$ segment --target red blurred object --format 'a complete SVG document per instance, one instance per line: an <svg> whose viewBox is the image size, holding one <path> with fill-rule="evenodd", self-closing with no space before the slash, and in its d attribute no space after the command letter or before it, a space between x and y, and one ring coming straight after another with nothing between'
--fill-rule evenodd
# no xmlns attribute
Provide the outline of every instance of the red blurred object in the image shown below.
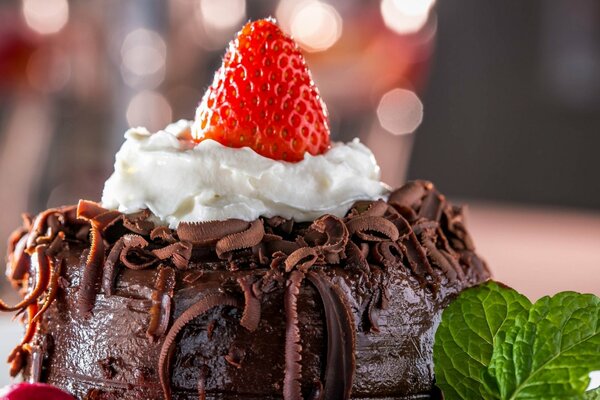
<svg viewBox="0 0 600 400"><path fill-rule="evenodd" d="M0 400L76 400L72 396L61 390L53 386L40 383L29 384L31 383L18 383L5 388L0 391Z"/></svg>
<svg viewBox="0 0 600 400"><path fill-rule="evenodd" d="M26 76L27 65L31 56L40 45L40 40L38 36L33 34L23 25L19 23L12 23L8 22L8 16L0 17L0 89L9 88L22 85L27 83L27 74Z"/></svg>

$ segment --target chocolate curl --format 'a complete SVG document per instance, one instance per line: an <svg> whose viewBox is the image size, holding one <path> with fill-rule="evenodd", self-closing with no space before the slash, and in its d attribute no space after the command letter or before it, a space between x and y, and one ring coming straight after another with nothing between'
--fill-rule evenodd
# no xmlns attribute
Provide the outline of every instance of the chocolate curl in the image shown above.
<svg viewBox="0 0 600 400"><path fill-rule="evenodd" d="M77 218L82 219L86 221L90 221L96 217L105 213L109 211L101 206L101 205L95 202L81 199L83 200L79 200L77 207Z"/></svg>
<svg viewBox="0 0 600 400"><path fill-rule="evenodd" d="M123 236L124 242L124 247L121 252L119 258L120 260L128 269L139 270L145 269L153 265L158 260L151 252L143 250L148 246L148 242L141 236L136 234L128 234Z"/></svg>
<svg viewBox="0 0 600 400"><path fill-rule="evenodd" d="M121 237L113 246L109 253L104 265L102 280L102 288L104 292L104 295L108 297L113 295L114 293L115 280L118 272L117 267L117 262L119 261L120 255L125 245L124 241L124 237Z"/></svg>
<svg viewBox="0 0 600 400"><path fill-rule="evenodd" d="M325 255L330 254L336 254L343 251L349 238L349 233L345 223L339 218L332 215L324 215L313 222L306 234L304 236L304 240L317 248L319 252Z"/></svg>
<svg viewBox="0 0 600 400"><path fill-rule="evenodd" d="M433 221L439 221L441 217L443 209L445 208L445 197L439 193L435 190L430 190L427 194L424 199L419 210L418 217Z"/></svg>
<svg viewBox="0 0 600 400"><path fill-rule="evenodd" d="M422 237L422 243L425 248L430 258L434 264L441 268L444 273L450 281L456 281L458 277L464 278L464 274L462 270L456 261L448 258L443 254L443 250L439 250L431 238L427 237Z"/></svg>
<svg viewBox="0 0 600 400"><path fill-rule="evenodd" d="M446 231L450 234L448 239L449 239L455 249L459 250L465 250L474 251L475 249L474 243L465 226L463 208L461 207L446 207L443 212L446 222Z"/></svg>
<svg viewBox="0 0 600 400"><path fill-rule="evenodd" d="M261 317L261 304L260 299L253 289L253 281L252 277L248 275L237 279L237 282L243 292L245 304L243 314L239 324L251 332L255 331L258 327Z"/></svg>
<svg viewBox="0 0 600 400"><path fill-rule="evenodd" d="M38 313L38 307L37 303L32 303L27 306L27 315L28 320L25 334L19 345L17 345L9 355L7 361L10 365L10 376L14 378L20 373L25 366L26 360L26 356L28 352L28 345L33 339L37 330L38 323L32 321L33 316Z"/></svg>
<svg viewBox="0 0 600 400"><path fill-rule="evenodd" d="M382 200L378 200L370 204L366 211L365 211L360 215L365 216L383 217L387 211L389 207L389 206L386 202Z"/></svg>
<svg viewBox="0 0 600 400"><path fill-rule="evenodd" d="M165 226L159 226L155 228L150 232L150 239L154 241L160 239L168 243L175 243L176 241L172 230L169 228Z"/></svg>
<svg viewBox="0 0 600 400"><path fill-rule="evenodd" d="M399 268L402 264L403 254L402 250L399 245L395 242L377 242L372 248L373 260L387 269L392 268Z"/></svg>
<svg viewBox="0 0 600 400"><path fill-rule="evenodd" d="M35 271L35 287L26 295L24 299L12 307L0 300L0 311L5 311L5 312L21 310L35 303L36 305L39 298L48 287L50 273L49 266L49 262L46 253L47 245L39 245L35 248L37 261ZM33 315L29 317L33 318Z"/></svg>
<svg viewBox="0 0 600 400"><path fill-rule="evenodd" d="M304 273L310 269L317 261L320 258L315 248L309 247L301 247L288 256L285 261L285 271L288 272L292 271L294 268Z"/></svg>
<svg viewBox="0 0 600 400"><path fill-rule="evenodd" d="M58 291L60 287L59 282L61 276L62 266L62 260L55 260L51 258L48 258L51 272L49 285L48 286L48 292L41 308L34 316L31 321L34 323L38 322L56 298Z"/></svg>
<svg viewBox="0 0 600 400"><path fill-rule="evenodd" d="M350 219L346 224L348 231L351 236L356 234L360 239L367 241L396 241L399 237L399 233L397 227L390 221L382 217L366 216L361 216Z"/></svg>
<svg viewBox="0 0 600 400"><path fill-rule="evenodd" d="M104 260L104 243L99 229L92 223L91 234L91 245L89 254L83 271L78 295L77 304L79 313L83 315L88 315L95 305L96 296L100 286L100 280L102 276L102 271Z"/></svg>
<svg viewBox="0 0 600 400"><path fill-rule="evenodd" d="M379 317L379 309L377 308L377 304L380 300L381 296L381 290L377 288L373 294L372 294L367 307L367 314L369 325L369 332L376 333L380 333L379 321L378 323Z"/></svg>
<svg viewBox="0 0 600 400"><path fill-rule="evenodd" d="M403 186L393 191L388 198L388 203L392 204L392 205L410 208L418 208L424 196L426 195L427 191L433 190L434 186L431 182L418 180L407 183Z"/></svg>
<svg viewBox="0 0 600 400"><path fill-rule="evenodd" d="M173 263L178 269L182 270L187 269L192 253L193 247L191 243L182 241L171 244L159 249L152 250L152 254L160 260L164 260L170 258L172 259Z"/></svg>
<svg viewBox="0 0 600 400"><path fill-rule="evenodd" d="M158 275L155 282L155 289L152 294L152 305L150 309L150 322L146 334L152 343L153 342L164 335L167 330L171 313L173 292L176 284L176 273L171 267L163 267L158 270Z"/></svg>
<svg viewBox="0 0 600 400"><path fill-rule="evenodd" d="M439 279L435 274L428 260L425 250L418 240L415 234L411 233L408 237L401 241L401 243L406 250L406 255L409 266L419 282L423 286L427 285L431 286L434 291L436 290L439 283ZM435 278L433 283L427 281L427 276Z"/></svg>
<svg viewBox="0 0 600 400"><path fill-rule="evenodd" d="M227 258L226 254L232 251L238 250L246 248L250 248L260 243L265 233L262 220L259 219L251 222L249 227L244 231L225 236L216 243L216 252L218 257L222 259Z"/></svg>
<svg viewBox="0 0 600 400"><path fill-rule="evenodd" d="M355 331L354 320L345 293L322 271L309 271L306 278L313 284L320 296L324 304L327 338L327 356L322 399L333 399L346 400L350 399L355 367Z"/></svg>
<svg viewBox="0 0 600 400"><path fill-rule="evenodd" d="M123 214L115 210L109 210L104 208L98 203L86 200L80 200L77 207L77 218L90 222L96 226L101 232L103 232L119 220L123 218Z"/></svg>
<svg viewBox="0 0 600 400"><path fill-rule="evenodd" d="M153 229L154 225L152 222L147 220L151 213L146 209L136 213L123 216L123 226L127 229L136 234L147 236Z"/></svg>
<svg viewBox="0 0 600 400"><path fill-rule="evenodd" d="M164 394L165 400L172 400L170 380L170 365L174 349L176 344L175 339L182 329L191 321L197 317L209 311L214 307L222 305L239 308L239 302L232 296L217 292L207 294L200 300L189 308L177 319L169 330L166 336L159 355L158 372L160 381Z"/></svg>
<svg viewBox="0 0 600 400"><path fill-rule="evenodd" d="M24 278L31 265L30 255L25 252L28 238L28 234L20 230L13 232L9 240L8 251L9 256L8 257L6 269L6 275L12 283L16 283Z"/></svg>
<svg viewBox="0 0 600 400"><path fill-rule="evenodd" d="M27 240L27 245L25 250L29 255L33 255L38 244L47 244L53 239L55 234L57 233L55 223L53 227L48 227L48 219L53 215L62 213L59 208L51 208L39 214L35 219Z"/></svg>
<svg viewBox="0 0 600 400"><path fill-rule="evenodd" d="M304 272L295 269L290 275L286 283L286 287L284 301L286 321L285 352L285 371L283 387L283 394L284 400L302 400L301 386L300 382L302 375L301 357L302 348L300 341L300 335L297 304L300 288L305 276Z"/></svg>
<svg viewBox="0 0 600 400"><path fill-rule="evenodd" d="M246 221L235 219L230 219L225 221L212 221L196 223L181 222L177 228L177 234L180 240L186 241L199 246L210 246L216 244L218 241L226 236L247 230L250 224Z"/></svg>
<svg viewBox="0 0 600 400"><path fill-rule="evenodd" d="M364 273L369 273L369 266L365 256L362 252L360 248L352 241L348 241L345 252L346 254L346 268L355 268Z"/></svg>

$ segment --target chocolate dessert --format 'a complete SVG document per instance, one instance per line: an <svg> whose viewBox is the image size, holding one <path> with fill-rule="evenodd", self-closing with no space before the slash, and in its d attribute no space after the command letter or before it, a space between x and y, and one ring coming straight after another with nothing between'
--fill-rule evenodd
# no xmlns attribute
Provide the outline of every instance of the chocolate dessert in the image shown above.
<svg viewBox="0 0 600 400"><path fill-rule="evenodd" d="M484 262L476 255L460 209L449 205L430 183L417 180L391 193L388 201L357 202L343 219L328 214L308 224L276 217L249 222L233 220L195 224L182 222L176 230L151 223L148 211L128 216L84 200L77 206L46 210L13 235L7 275L28 294L19 305L6 310L27 309L27 334L11 355L12 375L22 372L26 379L51 383L81 398L150 399L271 399L428 398L433 385L432 354L433 337L443 309L459 291L490 277Z"/></svg>
<svg viewBox="0 0 600 400"><path fill-rule="evenodd" d="M434 334L444 308L460 291L490 278L486 264L478 257L464 224L462 208L451 206L429 181L413 181L391 192L379 180L379 169L370 151L358 142L330 146L326 112L297 48L268 19L247 24L229 50L219 73L201 104L194 127L184 121L154 134L138 129L128 131L101 203L82 200L78 205L46 210L34 218L24 217L24 226L10 237L7 276L23 294L23 300L13 307L0 302L0 310L21 313L26 329L23 339L10 355L11 375L54 385L81 399L323 399L426 399L435 396L432 356ZM244 53L256 47L280 51L299 73L291 80L289 96L302 97L284 120L278 113L263 126L263 114L242 119L258 131L248 149L232 141L234 134L247 144L247 132L229 120L243 110L230 102L245 101L238 80L253 76L271 80L274 75L250 73L271 64L269 51L260 58ZM238 83L230 99L231 86L220 92L225 83ZM274 126L281 134L278 140L268 135ZM300 114L304 122L287 126ZM288 97L279 96L282 111ZM304 128L317 125L304 136Z"/></svg>

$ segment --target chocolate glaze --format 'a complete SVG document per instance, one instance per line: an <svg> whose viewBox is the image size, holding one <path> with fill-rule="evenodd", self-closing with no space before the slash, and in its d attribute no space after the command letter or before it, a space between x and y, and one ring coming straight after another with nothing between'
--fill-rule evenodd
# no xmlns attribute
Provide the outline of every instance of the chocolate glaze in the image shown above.
<svg viewBox="0 0 600 400"><path fill-rule="evenodd" d="M461 290L489 278L487 265L475 255L472 241L464 225L461 209L450 206L429 182L414 181L392 193L388 201L357 202L344 219L326 215L311 223L297 223L278 217L247 222L235 220L197 224L181 224L177 230L154 226L147 211L127 216L84 201L75 207L48 210L11 236L7 272L14 285L22 288L26 298L16 308L0 303L0 310L24 310L27 334L11 355L11 372L59 386L81 399L368 399L413 399L434 397L432 356L433 338L443 309Z"/></svg>

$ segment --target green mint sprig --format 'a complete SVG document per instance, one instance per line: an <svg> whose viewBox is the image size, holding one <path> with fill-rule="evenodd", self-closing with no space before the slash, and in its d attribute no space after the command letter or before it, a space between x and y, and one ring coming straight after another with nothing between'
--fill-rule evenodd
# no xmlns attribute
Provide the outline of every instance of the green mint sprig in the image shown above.
<svg viewBox="0 0 600 400"><path fill-rule="evenodd" d="M442 320L436 334L434 348L434 365L437 383L444 393L446 399L499 399L503 400L532 399L600 399L599 393L585 392L589 384L589 372L600 369L600 299L594 295L563 292L551 297L543 297L533 304L524 296L514 290L495 282L491 281L465 291L443 312Z"/></svg>

